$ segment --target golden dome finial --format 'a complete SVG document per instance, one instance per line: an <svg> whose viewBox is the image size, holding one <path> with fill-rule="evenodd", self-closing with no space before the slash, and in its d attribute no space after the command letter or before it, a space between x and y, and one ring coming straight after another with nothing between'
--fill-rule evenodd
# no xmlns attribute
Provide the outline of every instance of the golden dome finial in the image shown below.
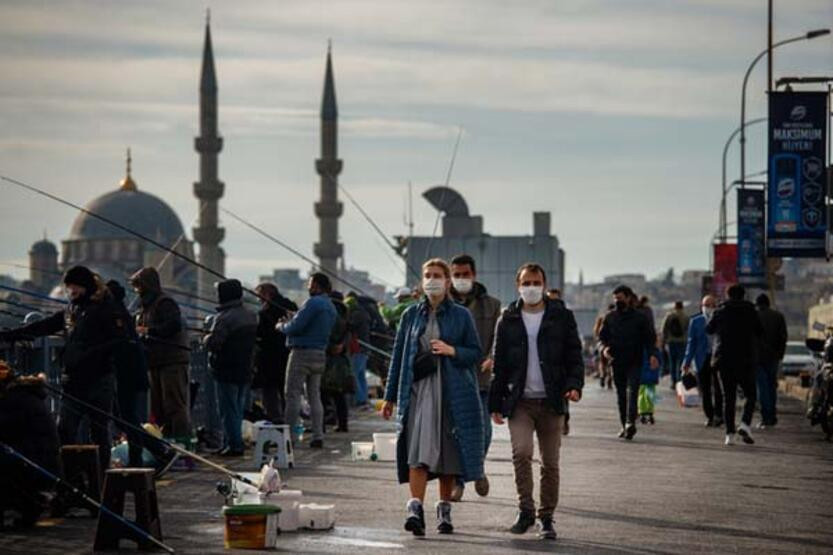
<svg viewBox="0 0 833 555"><path fill-rule="evenodd" d="M132 161L131 152L129 146L127 150L126 169L126 177L120 182L120 186L121 190L130 191L136 191L137 189L136 185L131 175L131 165Z"/></svg>

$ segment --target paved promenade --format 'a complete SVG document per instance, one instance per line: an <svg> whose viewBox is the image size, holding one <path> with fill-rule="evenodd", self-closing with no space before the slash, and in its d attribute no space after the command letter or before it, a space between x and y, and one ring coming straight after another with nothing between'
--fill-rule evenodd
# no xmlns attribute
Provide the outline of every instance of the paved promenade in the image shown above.
<svg viewBox="0 0 833 555"><path fill-rule="evenodd" d="M679 408L667 387L662 386L656 426L641 426L633 443L616 439L615 395L590 381L581 404L573 405L572 432L562 447L561 497L556 516L559 541L542 543L533 533L519 537L504 531L513 521L516 504L507 427L497 427L486 467L493 487L490 496L480 499L470 487L463 502L454 505L453 518L457 531L453 536L437 536L431 526L425 539L415 539L401 529L408 488L396 484L393 463L351 462L350 440L368 440L373 431L392 430L393 425L367 413L355 417L350 434L328 434L324 451L297 449L298 467L286 473L291 488L304 490L305 499L337 505L337 525L335 531L286 533L279 539L279 551L290 553L391 553L405 550L427 553L490 553L550 552L573 553L833 553L833 444L823 442L821 433L804 422L800 402L782 398L781 423L777 429L756 434L756 445L722 446L722 431L704 428L701 410ZM165 541L182 553L223 553L222 501L213 486L222 477L205 469L189 473L169 473L158 485ZM45 521L32 532L0 534L0 553L78 553L91 551L95 520L78 517ZM436 486L431 483L427 505L436 501ZM252 470L251 465L237 464L240 470Z"/></svg>

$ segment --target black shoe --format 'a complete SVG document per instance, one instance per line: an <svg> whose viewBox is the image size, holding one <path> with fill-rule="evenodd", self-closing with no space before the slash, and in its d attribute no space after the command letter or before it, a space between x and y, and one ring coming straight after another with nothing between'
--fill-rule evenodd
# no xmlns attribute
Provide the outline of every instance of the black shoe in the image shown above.
<svg viewBox="0 0 833 555"><path fill-rule="evenodd" d="M437 514L437 529L439 534L452 534L454 529L451 520L451 506L450 502L444 501L439 501L436 506Z"/></svg>
<svg viewBox="0 0 833 555"><path fill-rule="evenodd" d="M514 534L523 534L527 532L529 528L535 524L535 517L534 513L525 511L519 511L515 523L510 527L510 532Z"/></svg>
<svg viewBox="0 0 833 555"><path fill-rule="evenodd" d="M626 430L625 427L622 427L619 432L617 436L619 438L625 438L626 434Z"/></svg>
<svg viewBox="0 0 833 555"><path fill-rule="evenodd" d="M650 414L648 418L649 422L651 425L655 425L655 419L653 414Z"/></svg>
<svg viewBox="0 0 833 555"><path fill-rule="evenodd" d="M348 432L348 428L346 426L344 427L337 427L335 430L335 432L340 433L346 433Z"/></svg>
<svg viewBox="0 0 833 555"><path fill-rule="evenodd" d="M311 448L318 449L323 448L323 440L319 439L315 439L310 442L309 447Z"/></svg>
<svg viewBox="0 0 833 555"><path fill-rule="evenodd" d="M411 532L415 536L425 536L425 525L424 512L422 504L418 499L411 499L408 503L407 507L408 513L404 526L405 530Z"/></svg>
<svg viewBox="0 0 833 555"><path fill-rule="evenodd" d="M637 430L635 425L634 424L630 424L626 426L625 431L625 436L624 436L626 440L632 440L635 435Z"/></svg>
<svg viewBox="0 0 833 555"><path fill-rule="evenodd" d="M645 415L641 415L640 418L641 423L643 424L647 424L647 416Z"/></svg>
<svg viewBox="0 0 833 555"><path fill-rule="evenodd" d="M714 427L714 420L712 419L707 419L704 423L704 427L711 428L709 427Z"/></svg>
<svg viewBox="0 0 833 555"><path fill-rule="evenodd" d="M724 424L724 419L721 417L716 417L713 422L713 426L717 428L722 427Z"/></svg>
<svg viewBox="0 0 833 555"><path fill-rule="evenodd" d="M557 534L554 526L554 522L551 517L549 518L542 518L540 521L539 528L538 537L543 540L553 540L557 539Z"/></svg>

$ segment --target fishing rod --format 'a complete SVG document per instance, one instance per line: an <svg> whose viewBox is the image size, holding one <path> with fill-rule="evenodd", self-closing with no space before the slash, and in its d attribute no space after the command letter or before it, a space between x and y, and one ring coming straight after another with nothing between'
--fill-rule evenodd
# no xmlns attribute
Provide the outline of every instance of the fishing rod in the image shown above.
<svg viewBox="0 0 833 555"><path fill-rule="evenodd" d="M60 478L4 442L0 441L0 446L8 455L17 459L27 466L35 470L50 480L57 486L61 486L68 489L71 493L103 513L119 522L138 535L143 539L150 542L169 553L175 553L175 550L162 542L146 531L141 528L133 522L118 514L108 508L104 505L94 500L70 483Z"/></svg>
<svg viewBox="0 0 833 555"><path fill-rule="evenodd" d="M0 309L0 314L2 314L13 317L19 318L23 318L27 315L20 313L11 311L3 309Z"/></svg>
<svg viewBox="0 0 833 555"><path fill-rule="evenodd" d="M52 275L63 275L63 273L59 271L51 270L32 266L23 264L7 262L0 262L0 266L1 265L23 269L27 269L35 271Z"/></svg>
<svg viewBox="0 0 833 555"><path fill-rule="evenodd" d="M34 306L23 303L21 303L4 299L0 299L0 303L6 304L8 305L33 311L40 311L41 309Z"/></svg>
<svg viewBox="0 0 833 555"><path fill-rule="evenodd" d="M260 486L244 476L195 453L191 452L180 446L165 439L154 436L141 427L126 421L100 408L85 402L60 389L45 383L44 387L52 393L83 407L88 410L96 413L116 423L123 429L128 428L149 437L182 456L189 457L250 486L257 488Z"/></svg>
<svg viewBox="0 0 833 555"><path fill-rule="evenodd" d="M48 296L40 293L0 284L0 289L18 293L40 299L62 304L66 305L69 301Z"/></svg>

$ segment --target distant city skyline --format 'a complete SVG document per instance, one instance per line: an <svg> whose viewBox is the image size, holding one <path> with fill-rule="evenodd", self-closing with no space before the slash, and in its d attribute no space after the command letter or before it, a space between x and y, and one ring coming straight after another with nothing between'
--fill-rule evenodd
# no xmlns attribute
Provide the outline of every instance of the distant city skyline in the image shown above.
<svg viewBox="0 0 833 555"><path fill-rule="evenodd" d="M533 2L521 4L468 0L452 2L241 2L212 6L212 30L219 95L219 133L225 138L218 176L227 186L220 206L236 211L311 257L318 230L312 207L318 196L319 112L328 39L333 40L333 60L340 112L339 157L345 161L340 182L389 235L407 235L405 216L407 182L414 183L415 234L430 235L436 215L420 193L444 181L459 126L464 131L450 185L465 197L473 214L484 216L484 231L497 235L531 235L533 210L552 211L552 228L566 252L566 280L592 282L612 273L643 273L652 278L673 266L678 271L707 268L709 238L718 226L721 147L738 124L741 80L748 63L766 44L766 3L741 1ZM57 5L5 0L0 8L0 116L0 173L44 188L81 205L117 187L124 174L124 149L133 148L133 176L139 189L159 196L176 210L190 238L197 210L192 184L200 178L192 138L198 134L198 92L205 5L197 2L70 2ZM25 263L28 248L45 233L57 245L67 235L76 212L1 183L0 262ZM308 269L308 265L230 220L222 218L227 274L251 282L279 267ZM404 266L383 255L381 241L345 197L340 229L347 265L363 269L391 286L402 283ZM784 47L775 55L775 76L831 74L831 38L827 37ZM814 1L775 2L777 40L833 24L833 2ZM765 63L759 64L749 83L748 120L765 115ZM747 168L751 174L765 168L764 125L749 130ZM737 149L730 150L729 177L737 176ZM0 272L24 278L27 270L0 265Z"/></svg>

